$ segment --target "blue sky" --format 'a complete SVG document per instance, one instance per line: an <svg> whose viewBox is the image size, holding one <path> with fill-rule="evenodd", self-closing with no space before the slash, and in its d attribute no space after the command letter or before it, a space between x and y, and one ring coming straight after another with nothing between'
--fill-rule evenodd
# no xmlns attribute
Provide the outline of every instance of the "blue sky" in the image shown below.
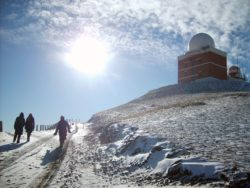
<svg viewBox="0 0 250 188"><path fill-rule="evenodd" d="M86 121L95 113L127 102L146 93L150 90L163 86L177 83L177 56L185 53L189 41L194 34L202 32L208 33L214 39L216 47L228 53L228 66L236 63L236 59L246 74L250 74L250 0L213 0L206 2L202 0L171 1L165 0L123 0L88 0L84 1L72 0L55 0L51 2L44 0L24 1L12 0L0 1L0 71L0 118L3 122L5 130L11 131L16 116L22 111L26 118L29 112L33 113L37 124L54 124L62 114L67 118L72 118ZM105 41L109 47L109 59L106 63L104 71L96 75L88 75L69 66L65 61L64 55L70 52L74 43L83 36L94 38L98 41Z"/></svg>

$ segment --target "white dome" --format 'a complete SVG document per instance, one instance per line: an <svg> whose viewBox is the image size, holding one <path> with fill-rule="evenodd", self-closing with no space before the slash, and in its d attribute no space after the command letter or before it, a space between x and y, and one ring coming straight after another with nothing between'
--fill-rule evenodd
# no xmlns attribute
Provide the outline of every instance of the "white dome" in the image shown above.
<svg viewBox="0 0 250 188"><path fill-rule="evenodd" d="M201 50L202 48L206 47L210 46L208 47L213 47L214 49L215 45L214 41L212 37L205 33L199 33L195 35L191 38L191 39L189 43L189 51Z"/></svg>

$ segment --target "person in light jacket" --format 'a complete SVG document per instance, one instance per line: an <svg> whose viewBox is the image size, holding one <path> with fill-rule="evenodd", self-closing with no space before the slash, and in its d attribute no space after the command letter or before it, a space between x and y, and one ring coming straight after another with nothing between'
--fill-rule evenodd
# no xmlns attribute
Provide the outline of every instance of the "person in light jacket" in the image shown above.
<svg viewBox="0 0 250 188"><path fill-rule="evenodd" d="M57 135L57 132L59 132L59 135L60 147L63 147L64 142L67 136L67 132L71 133L69 124L68 123L64 118L64 116L61 116L60 121L57 123L56 130L54 134L55 135Z"/></svg>

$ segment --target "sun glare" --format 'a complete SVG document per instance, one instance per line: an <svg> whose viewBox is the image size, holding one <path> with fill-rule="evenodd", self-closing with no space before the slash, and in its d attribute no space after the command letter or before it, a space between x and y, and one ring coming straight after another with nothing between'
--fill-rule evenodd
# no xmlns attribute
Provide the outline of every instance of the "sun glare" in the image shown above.
<svg viewBox="0 0 250 188"><path fill-rule="evenodd" d="M103 73L106 67L108 59L109 59L109 49L107 43L101 41L94 38L87 37L83 37L79 39L78 39L72 46L69 53L66 54L66 60L68 64L77 70L84 73L88 75L97 75Z"/></svg>

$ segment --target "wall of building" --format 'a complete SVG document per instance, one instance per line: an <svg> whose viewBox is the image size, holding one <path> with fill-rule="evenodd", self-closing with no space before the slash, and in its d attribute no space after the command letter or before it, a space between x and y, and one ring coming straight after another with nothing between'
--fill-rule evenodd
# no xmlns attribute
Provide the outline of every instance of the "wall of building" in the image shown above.
<svg viewBox="0 0 250 188"><path fill-rule="evenodd" d="M188 54L179 58L178 65L178 83L187 83L194 80L203 78L208 77L214 77L219 79L226 80L227 78L227 61L226 56L224 56L217 54L213 52L203 52L201 53L192 55Z"/></svg>

